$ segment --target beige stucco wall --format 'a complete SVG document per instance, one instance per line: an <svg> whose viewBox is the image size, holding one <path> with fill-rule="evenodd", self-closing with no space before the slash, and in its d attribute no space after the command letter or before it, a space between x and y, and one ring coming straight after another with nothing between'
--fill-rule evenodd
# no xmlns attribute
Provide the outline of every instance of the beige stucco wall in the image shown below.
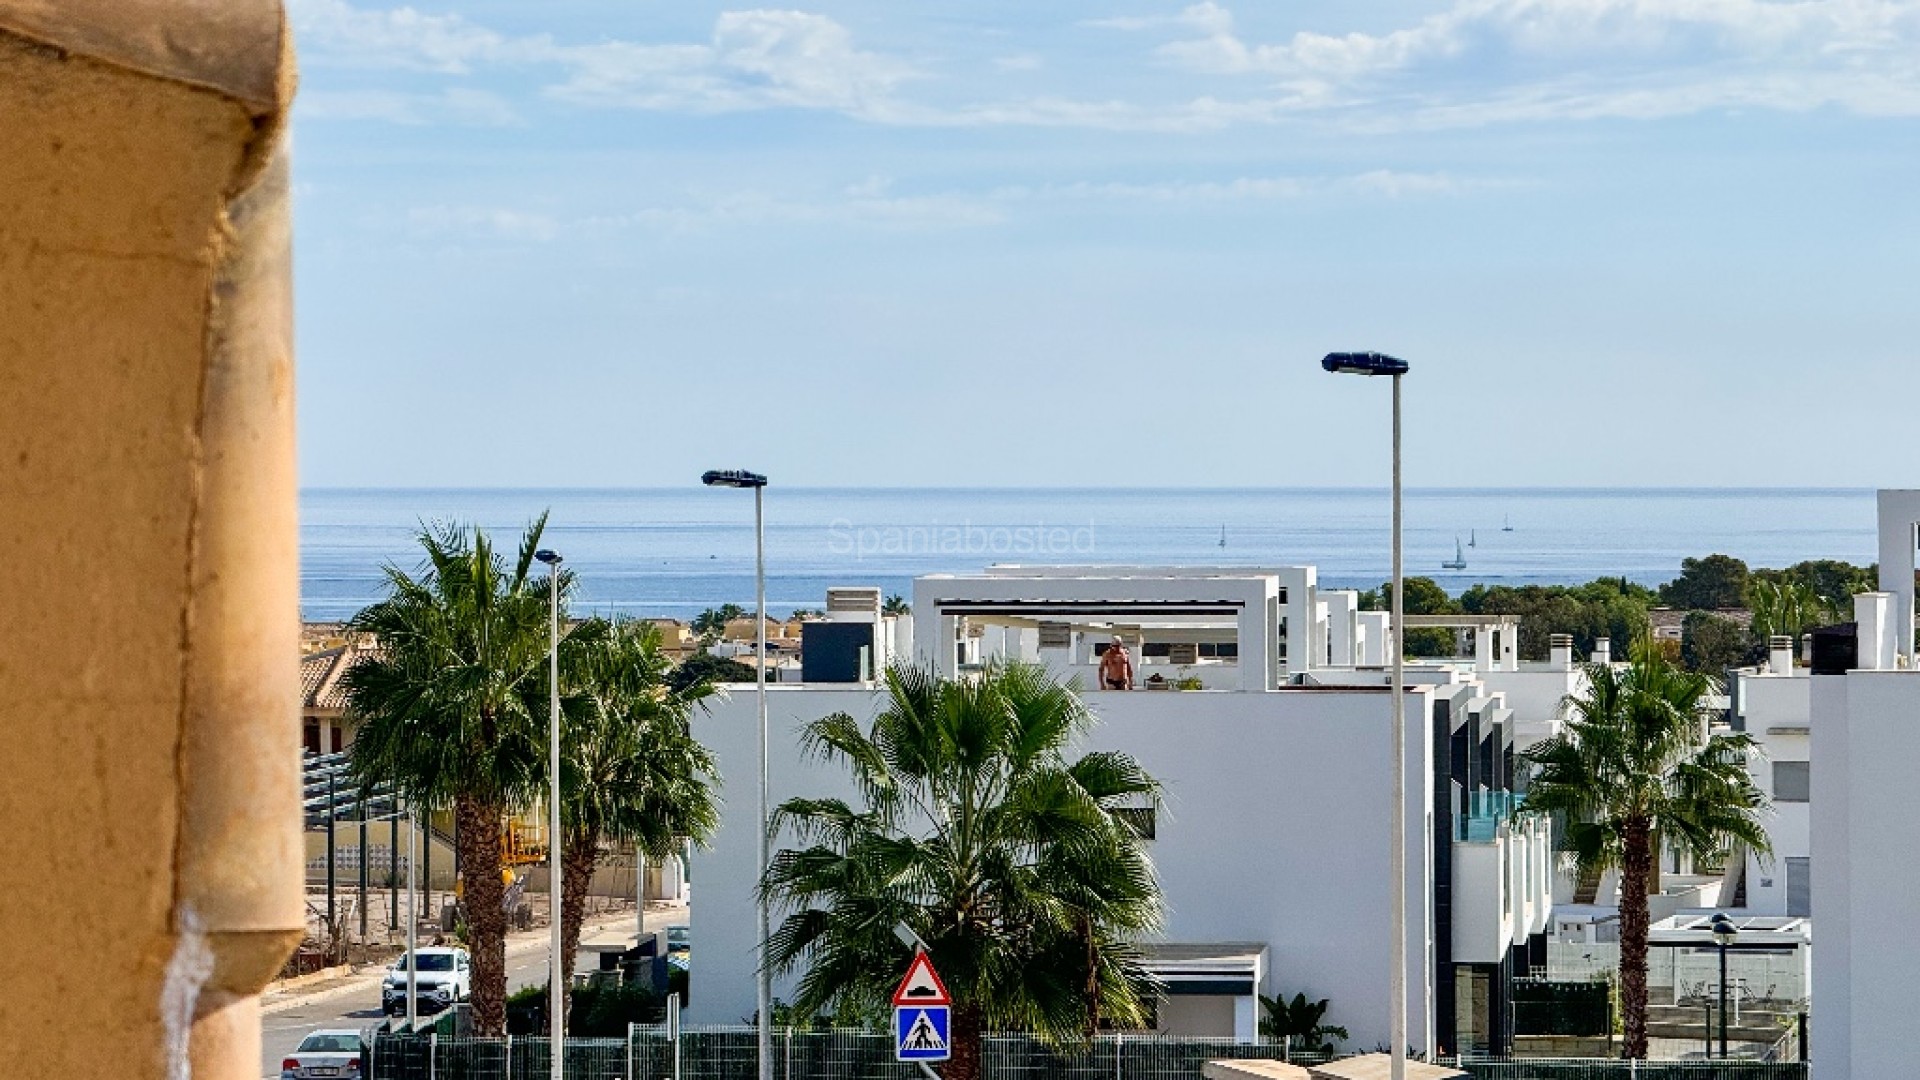
<svg viewBox="0 0 1920 1080"><path fill-rule="evenodd" d="M11 560L0 580L0 821L0 867L0 1039L12 1074L37 1077L253 1077L259 1063L256 993L297 939L302 922L298 801L297 584L286 176L279 135L291 95L292 69L278 0L0 0L0 482L0 548Z"/></svg>

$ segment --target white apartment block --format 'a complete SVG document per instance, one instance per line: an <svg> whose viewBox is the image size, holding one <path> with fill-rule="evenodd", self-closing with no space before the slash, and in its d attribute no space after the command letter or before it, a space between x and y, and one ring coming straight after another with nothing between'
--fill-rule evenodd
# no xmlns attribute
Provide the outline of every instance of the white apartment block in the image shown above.
<svg viewBox="0 0 1920 1080"><path fill-rule="evenodd" d="M1358 611L1355 593L1317 590L1313 568L1071 567L996 567L977 575L932 575L915 581L911 633L891 632L903 655L955 677L997 658L1031 660L1091 689L1100 651L1118 635L1136 659L1136 683L1169 686L1161 692L1086 691L1099 723L1081 749L1129 752L1166 786L1149 842L1167 901L1166 933L1148 952L1168 991L1157 1012L1161 1032L1255 1039L1258 995L1303 992L1332 1000L1328 1021L1347 1026L1362 1050L1387 1036L1391 768L1385 660L1386 614ZM1515 754L1554 729L1560 699L1576 686L1580 672L1560 650L1550 664L1519 664L1511 619L1475 624L1477 655L1456 662L1409 664L1405 700L1409 1038L1418 1050L1501 1049L1509 1036L1508 981L1543 961L1554 879L1547 823L1517 810ZM739 686L695 725L727 779L724 821L710 848L693 855L695 970L689 1022L737 1022L753 1013L756 728L753 690ZM797 734L806 722L839 711L867 720L882 704L867 667L847 662L845 642L820 638L837 654L802 658L812 681L769 686L772 798L854 794L844 773L802 755ZM905 963L905 954L874 959L889 969Z"/></svg>
<svg viewBox="0 0 1920 1080"><path fill-rule="evenodd" d="M1815 1073L1821 1080L1870 1080L1912 1073L1911 1053L1904 1036L1911 1012L1907 988L1920 964L1920 945L1907 930L1920 923L1920 863L1911 854L1920 824L1920 785L1914 781L1914 763L1920 760L1920 667L1915 664L1914 574L1920 535L1920 490L1885 490L1878 495L1879 592L1856 597L1855 623L1815 634L1810 677L1810 849L1816 861L1811 893L1819 931L1813 962L1815 1016L1810 1039Z"/></svg>
<svg viewBox="0 0 1920 1080"><path fill-rule="evenodd" d="M1811 785L1812 724L1810 668L1796 665L1793 640L1781 637L1771 641L1768 662L1762 668L1733 672L1729 687L1734 723L1756 741L1762 753L1749 762L1754 784L1770 796L1774 811L1766 823L1772 854L1768 860L1753 852L1745 852L1739 879L1733 881L1725 907L1740 907L1752 915L1809 917L1812 913Z"/></svg>

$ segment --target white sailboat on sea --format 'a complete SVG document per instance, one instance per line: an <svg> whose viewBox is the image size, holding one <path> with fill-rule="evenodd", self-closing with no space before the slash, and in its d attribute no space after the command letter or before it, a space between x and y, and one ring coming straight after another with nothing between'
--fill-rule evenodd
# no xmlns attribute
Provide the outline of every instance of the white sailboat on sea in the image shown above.
<svg viewBox="0 0 1920 1080"><path fill-rule="evenodd" d="M1444 569L1453 570L1463 570L1468 566L1464 556L1464 552L1458 537L1456 535L1456 554L1454 558L1441 564Z"/></svg>
<svg viewBox="0 0 1920 1080"><path fill-rule="evenodd" d="M1227 546L1226 535L1226 527L1223 523L1221 530L1221 534L1218 544L1219 547L1223 548Z"/></svg>
<svg viewBox="0 0 1920 1080"><path fill-rule="evenodd" d="M1470 535L1466 546L1471 547L1477 547L1477 530L1470 530Z"/></svg>
<svg viewBox="0 0 1920 1080"><path fill-rule="evenodd" d="M1502 531L1505 532L1512 532L1514 529L1510 521L1510 514L1505 516Z"/></svg>

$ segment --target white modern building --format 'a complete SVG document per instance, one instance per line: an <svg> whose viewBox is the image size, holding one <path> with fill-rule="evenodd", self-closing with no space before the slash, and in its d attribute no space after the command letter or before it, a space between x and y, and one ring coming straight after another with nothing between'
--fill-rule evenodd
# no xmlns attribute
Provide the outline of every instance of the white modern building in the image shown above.
<svg viewBox="0 0 1920 1080"><path fill-rule="evenodd" d="M1905 1036L1911 1019L1909 986L1920 965L1920 946L1911 930L1920 923L1920 862L1911 856L1916 831L1920 831L1920 785L1914 782L1914 764L1920 760L1920 670L1915 664L1914 574L1920 531L1920 490L1889 490L1878 493L1880 592L1856 597L1856 622L1814 636L1810 678L1810 840L1818 871L1812 875L1812 901L1820 933L1813 960L1815 1014L1810 1038L1815 1074L1822 1080L1869 1080L1910 1074L1912 1053Z"/></svg>
<svg viewBox="0 0 1920 1080"><path fill-rule="evenodd" d="M1157 1017L1162 1032L1254 1039L1258 995L1303 992L1332 1001L1328 1020L1351 1029L1354 1047L1368 1048L1387 1038L1390 785L1384 613L1359 612L1355 593L1317 590L1313 568L996 567L980 575L929 575L914 584L911 656L952 676L999 657L1032 661L1092 687L1099 654L1116 635L1136 658L1136 681L1163 691L1086 693L1099 722L1082 749L1129 752L1166 786L1150 844L1167 902L1166 935L1148 953L1167 990ZM1518 731L1550 731L1559 701L1578 674L1566 655L1547 665L1518 664L1512 620L1493 619L1475 659L1409 666L1406 695L1408 980L1409 1036L1417 1049L1499 1048L1508 1036L1507 983L1544 959L1553 876L1547 824L1517 809L1513 787ZM756 748L753 693L738 689L695 726L731 782L723 825L710 848L693 856L695 962L689 1022L736 1022L753 1014L755 852L752 789ZM839 711L867 720L881 704L867 668L808 656L808 682L770 687L773 798L854 794L844 773L802 755L797 732L809 721ZM1549 707L1518 714L1500 681ZM905 952L874 963L903 966Z"/></svg>
<svg viewBox="0 0 1920 1080"><path fill-rule="evenodd" d="M1733 672L1728 685L1733 723L1755 740L1761 753L1748 763L1754 784L1770 797L1774 809L1766 824L1772 851L1770 859L1745 851L1737 878L1730 881L1725 907L1741 908L1753 915L1809 917L1812 913L1811 785L1812 725L1810 668L1796 664L1793 639L1778 636L1770 642L1768 662L1760 668Z"/></svg>

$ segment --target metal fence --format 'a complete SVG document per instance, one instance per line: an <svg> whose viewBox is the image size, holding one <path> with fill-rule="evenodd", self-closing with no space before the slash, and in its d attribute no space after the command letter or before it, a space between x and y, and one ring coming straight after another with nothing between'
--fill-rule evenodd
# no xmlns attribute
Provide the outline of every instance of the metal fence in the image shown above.
<svg viewBox="0 0 1920 1080"><path fill-rule="evenodd" d="M1203 1064L1211 1060L1261 1058L1311 1065L1326 1061L1326 1055L1292 1054L1281 1044L1241 1044L1226 1040L1106 1036L1081 1049L1056 1050L1028 1037L989 1037L986 1048L986 1073L990 1080L1199 1080ZM660 1027L635 1027L627 1039L568 1039L564 1072L568 1080L756 1080L756 1033L751 1027L684 1029L677 1043ZM545 1080L550 1071L549 1042L543 1038L476 1038L380 1034L368 1050L367 1080ZM1809 1080L1806 1063L1687 1061L1628 1062L1615 1060L1466 1060L1456 1064L1480 1080ZM890 1036L856 1031L811 1032L776 1030L773 1047L775 1080L925 1080L917 1065L896 1063Z"/></svg>
<svg viewBox="0 0 1920 1080"><path fill-rule="evenodd" d="M1612 1029L1611 986L1608 982L1581 982L1523 979L1513 979L1512 996L1514 1034L1524 1036L1554 1036L1595 1037L1607 1035Z"/></svg>

